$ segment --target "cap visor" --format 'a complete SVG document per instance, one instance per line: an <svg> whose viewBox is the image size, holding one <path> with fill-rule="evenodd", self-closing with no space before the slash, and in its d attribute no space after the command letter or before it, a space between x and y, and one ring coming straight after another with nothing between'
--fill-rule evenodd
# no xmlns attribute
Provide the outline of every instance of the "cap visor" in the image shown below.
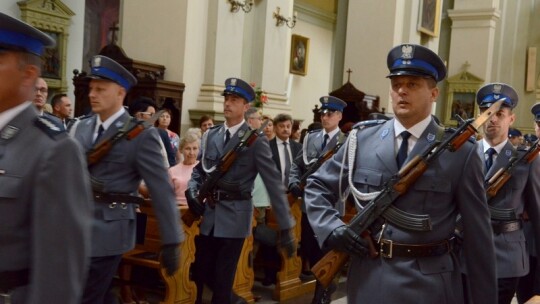
<svg viewBox="0 0 540 304"><path fill-rule="evenodd" d="M390 78L396 76L414 76L419 77L430 78L435 79L434 76L429 74L414 70L399 70L390 73L385 77Z"/></svg>

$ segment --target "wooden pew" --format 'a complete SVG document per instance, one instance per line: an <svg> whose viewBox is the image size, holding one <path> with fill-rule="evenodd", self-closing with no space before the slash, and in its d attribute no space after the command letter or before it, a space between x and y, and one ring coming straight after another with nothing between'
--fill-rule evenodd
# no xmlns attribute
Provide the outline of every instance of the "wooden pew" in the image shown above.
<svg viewBox="0 0 540 304"><path fill-rule="evenodd" d="M300 257L296 253L292 258L287 257L283 251L280 251L281 261L281 268L277 275L276 283L272 299L278 301L282 301L300 296L305 294L314 292L315 284L315 280L302 282L299 278L302 268L302 262ZM300 207L301 200L296 200L291 206L291 212L296 224L294 228L294 234L297 241L301 241L301 217L302 213ZM275 216L271 210L267 212L268 222L268 226L274 229L279 230Z"/></svg>
<svg viewBox="0 0 540 304"><path fill-rule="evenodd" d="M141 212L147 215L147 220L145 238L144 244L137 244L134 250L124 254L120 267L119 274L122 281L129 282L131 274L131 266L134 265L142 266L158 270L166 288L162 304L191 304L195 302L197 290L195 283L190 280L189 274L191 265L195 259L195 251L196 251L194 239L199 233L199 220L190 227L183 225L184 232L186 237L184 241L181 245L181 258L179 270L171 277L166 276L165 270L161 268L157 258L161 245L157 220L154 212L151 206L151 201L147 200L141 208ZM254 303L254 298L251 291L254 283L254 274L252 262L253 241L253 237L249 236L245 241L239 261L233 289L237 294L245 299L249 303ZM129 286L123 286L121 292L124 303L131 303L133 299ZM181 214L187 210L187 207L180 207Z"/></svg>
<svg viewBox="0 0 540 304"><path fill-rule="evenodd" d="M161 245L157 221L151 203L148 199L141 207L141 211L147 215L147 220L145 238L144 244L137 244L135 249L123 255L122 261L120 267L119 274L122 281L130 281L131 271L131 266L136 265L156 269L159 273L165 285L165 290L164 299L159 303L166 304L172 303L177 304L191 304L195 302L196 296L196 287L194 282L190 280L189 275L190 267L194 260L195 248L194 239L198 232L198 222L194 223L191 228L184 225L185 240L181 245L181 257L179 270L172 276L167 276L164 269L161 268L157 258ZM132 302L131 289L127 286L123 286L121 291L123 300L126 304ZM181 212L186 209L181 208Z"/></svg>

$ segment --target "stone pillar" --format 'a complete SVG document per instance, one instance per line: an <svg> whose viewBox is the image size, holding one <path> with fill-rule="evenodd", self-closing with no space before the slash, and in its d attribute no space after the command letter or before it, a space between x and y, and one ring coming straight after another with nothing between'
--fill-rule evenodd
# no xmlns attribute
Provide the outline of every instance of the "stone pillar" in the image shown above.
<svg viewBox="0 0 540 304"><path fill-rule="evenodd" d="M488 82L492 81L491 77L492 73L492 67L496 27L500 14L497 0L484 0L478 1L456 0L454 5L454 9L447 12L452 21L452 28L450 48L450 54L448 66L448 75L453 75L459 73L462 66L467 61L471 63L470 72L478 76ZM465 49L470 51L464 52Z"/></svg>

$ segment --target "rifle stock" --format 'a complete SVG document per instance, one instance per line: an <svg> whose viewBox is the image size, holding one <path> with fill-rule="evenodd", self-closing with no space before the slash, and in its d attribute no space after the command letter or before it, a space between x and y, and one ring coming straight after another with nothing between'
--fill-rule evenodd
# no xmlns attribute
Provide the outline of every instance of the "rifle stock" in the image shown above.
<svg viewBox="0 0 540 304"><path fill-rule="evenodd" d="M109 140L102 142L90 151L87 155L87 159L88 165L92 165L96 163L106 155L107 155L112 148L113 147L113 143Z"/></svg>
<svg viewBox="0 0 540 304"><path fill-rule="evenodd" d="M490 198L495 197L498 192L506 182L510 179L511 175L511 173L506 170L503 169L505 168L501 168L489 181L489 186L487 190L486 191L487 197Z"/></svg>
<svg viewBox="0 0 540 304"><path fill-rule="evenodd" d="M191 227L195 221L199 219L201 217L196 215L188 208L183 213L181 217L182 221L186 226Z"/></svg>
<svg viewBox="0 0 540 304"><path fill-rule="evenodd" d="M498 192L510 178L512 176L512 172L516 165L521 161L527 164L531 163L539 155L540 149L539 140L537 140L524 155L520 158L512 157L509 162L504 168L500 168L488 181L488 187L486 191L488 198L495 197Z"/></svg>
<svg viewBox="0 0 540 304"><path fill-rule="evenodd" d="M339 270L345 265L349 258L348 254L344 252L335 250L331 250L311 268L312 272L319 282L325 288L329 286Z"/></svg>

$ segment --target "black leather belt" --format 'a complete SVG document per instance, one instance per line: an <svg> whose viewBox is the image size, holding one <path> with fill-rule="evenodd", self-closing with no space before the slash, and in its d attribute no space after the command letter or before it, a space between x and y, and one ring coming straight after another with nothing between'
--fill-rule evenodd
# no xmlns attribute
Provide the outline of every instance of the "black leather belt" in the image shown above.
<svg viewBox="0 0 540 304"><path fill-rule="evenodd" d="M424 257L439 256L447 253L451 251L453 247L454 238L437 243L425 244L404 244L393 242L392 240L382 239L379 244L379 248L381 256L385 258L402 257L408 257L413 258Z"/></svg>
<svg viewBox="0 0 540 304"><path fill-rule="evenodd" d="M94 191L93 194L94 199L96 202L105 203L125 203L142 204L144 203L144 199L140 197L131 195L130 194L120 193L107 193Z"/></svg>
<svg viewBox="0 0 540 304"><path fill-rule="evenodd" d="M252 198L251 194L249 193L241 193L227 192L218 190L213 193L213 199L216 201L225 201L230 200L228 201L237 200L248 200Z"/></svg>
<svg viewBox="0 0 540 304"><path fill-rule="evenodd" d="M28 268L23 270L13 271L6 271L0 272L0 293L7 293L12 290L18 287L28 285L29 283L29 272Z"/></svg>
<svg viewBox="0 0 540 304"><path fill-rule="evenodd" d="M515 231L519 230L523 228L523 225L522 220L518 220L514 221L496 222L492 222L493 232L498 235L502 233L512 232Z"/></svg>

